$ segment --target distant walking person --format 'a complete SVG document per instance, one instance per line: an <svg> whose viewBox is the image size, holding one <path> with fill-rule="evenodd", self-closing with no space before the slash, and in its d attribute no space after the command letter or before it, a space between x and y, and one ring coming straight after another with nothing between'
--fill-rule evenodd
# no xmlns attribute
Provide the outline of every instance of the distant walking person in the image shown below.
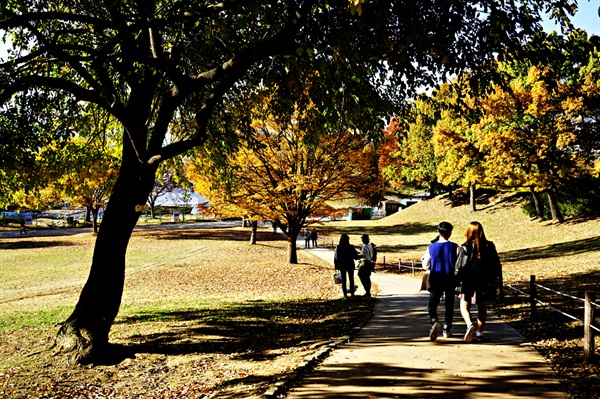
<svg viewBox="0 0 600 399"><path fill-rule="evenodd" d="M474 332L476 341L484 341L483 331L487 318L487 306L489 301L496 298L497 290L501 281L502 268L496 248L493 242L487 240L482 225L478 222L474 221L469 224L466 234L466 242L461 246L455 269L456 283L456 290L459 294L461 314L467 326L464 338L465 342L471 342ZM470 312L471 304L476 304L478 309L477 316L477 327L472 323Z"/></svg>
<svg viewBox="0 0 600 399"><path fill-rule="evenodd" d="M371 282L370 277L371 273L374 269L375 264L373 261L373 256L374 252L373 248L370 244L369 235L364 233L361 237L363 244L361 251L361 257L363 260L363 266L359 267L358 275L365 291L365 297L371 297Z"/></svg>
<svg viewBox="0 0 600 399"><path fill-rule="evenodd" d="M316 248L318 246L317 244L318 234L316 230L317 229L313 229L311 233L312 246Z"/></svg>
<svg viewBox="0 0 600 399"><path fill-rule="evenodd" d="M305 229L303 234L305 241L305 248L310 248L310 242L311 234L309 230L307 229Z"/></svg>
<svg viewBox="0 0 600 399"><path fill-rule="evenodd" d="M27 234L25 225L25 218L21 216L20 223L20 233L21 235L25 235Z"/></svg>
<svg viewBox="0 0 600 399"><path fill-rule="evenodd" d="M449 241L453 228L451 224L447 222L441 222L438 226L439 239L435 242L429 245L422 259L423 268L430 271L429 282L429 291L430 295L427 307L431 323L431 328L429 334L430 341L436 341L442 323L439 322L437 309L443 294L445 294L445 313L443 331L443 337L450 337L454 313L455 282L454 277L454 269L459 248L456 243Z"/></svg>
<svg viewBox="0 0 600 399"><path fill-rule="evenodd" d="M360 256L354 247L350 244L350 240L348 234L342 234L340 238L339 243L336 247L334 258L334 265L335 269L340 271L342 289L344 298L347 298L348 291L353 298L355 293L354 273L355 265L354 261L360 258ZM347 282L350 285L347 287Z"/></svg>

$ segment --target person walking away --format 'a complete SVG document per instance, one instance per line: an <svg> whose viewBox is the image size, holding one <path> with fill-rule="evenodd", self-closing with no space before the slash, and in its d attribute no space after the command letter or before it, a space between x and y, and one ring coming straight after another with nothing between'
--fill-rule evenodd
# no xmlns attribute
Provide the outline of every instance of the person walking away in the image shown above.
<svg viewBox="0 0 600 399"><path fill-rule="evenodd" d="M310 234L311 234L309 230L307 229L305 229L303 234L305 241L305 248L310 248Z"/></svg>
<svg viewBox="0 0 600 399"><path fill-rule="evenodd" d="M455 292L454 269L458 254L459 249L457 244L448 240L452 233L453 227L450 223L443 221L438 226L439 239L428 246L422 259L423 268L430 271L429 282L429 291L430 295L427 308L431 323L431 328L429 334L430 341L436 341L441 325L439 321L437 309L443 294L445 295L445 311L443 331L443 336L446 338L451 336L451 331L454 313L454 302Z"/></svg>
<svg viewBox="0 0 600 399"><path fill-rule="evenodd" d="M340 237L339 243L336 247L334 255L334 268L340 271L342 289L344 298L347 298L348 291L353 298L355 293L354 273L355 265L354 261L361 258L354 247L350 243L350 237L346 234L342 234ZM347 283L349 283L349 288L347 288Z"/></svg>
<svg viewBox="0 0 600 399"><path fill-rule="evenodd" d="M363 244L361 251L361 257L364 263L362 267L359 267L358 275L365 291L364 297L371 297L371 283L370 276L372 271L374 271L373 252L374 254L373 248L369 242L370 242L368 234L363 234L361 237Z"/></svg>
<svg viewBox="0 0 600 399"><path fill-rule="evenodd" d="M311 238L313 247L316 248L318 246L317 243L318 234L316 230L317 229L313 229L311 233Z"/></svg>
<svg viewBox="0 0 600 399"><path fill-rule="evenodd" d="M460 310L467 327L464 338L465 342L471 342L474 332L476 341L484 341L483 331L487 318L487 308L489 301L496 298L498 288L501 281L502 268L496 248L493 242L487 240L482 225L478 222L474 221L469 224L466 234L466 242L461 245L455 269L456 285L455 289L460 299ZM477 304L477 326L474 325L471 319L470 308L472 304Z"/></svg>

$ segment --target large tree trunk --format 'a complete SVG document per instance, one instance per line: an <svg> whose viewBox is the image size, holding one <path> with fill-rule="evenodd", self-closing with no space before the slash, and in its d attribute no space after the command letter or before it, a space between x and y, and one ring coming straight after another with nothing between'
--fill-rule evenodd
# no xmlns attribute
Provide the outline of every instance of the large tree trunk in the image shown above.
<svg viewBox="0 0 600 399"><path fill-rule="evenodd" d="M471 184L469 188L470 206L470 210L471 212L475 212L477 211L476 206L476 186L475 184Z"/></svg>
<svg viewBox="0 0 600 399"><path fill-rule="evenodd" d="M290 230L290 234L287 236L288 240L288 262L291 264L296 264L298 263L297 254L297 247L296 243L298 235L298 232L291 232Z"/></svg>
<svg viewBox="0 0 600 399"><path fill-rule="evenodd" d="M255 245L257 241L257 230L258 222L256 221L252 221L251 224L252 231L251 233L250 244Z"/></svg>
<svg viewBox="0 0 600 399"><path fill-rule="evenodd" d="M559 208L555 193L553 189L551 189L547 191L547 196L552 218L553 221L558 223L562 223L564 220Z"/></svg>
<svg viewBox="0 0 600 399"><path fill-rule="evenodd" d="M140 214L135 205L144 205L153 186L156 167L149 167L138 160L128 140L124 140L122 164L119 175L106 208L101 228L96 240L90 273L73 312L60 329L57 335L55 344L58 349L71 354L71 361L77 363L95 363L103 361L110 354L108 340L109 331L118 313L121 302L125 275L125 257L129 240Z"/></svg>

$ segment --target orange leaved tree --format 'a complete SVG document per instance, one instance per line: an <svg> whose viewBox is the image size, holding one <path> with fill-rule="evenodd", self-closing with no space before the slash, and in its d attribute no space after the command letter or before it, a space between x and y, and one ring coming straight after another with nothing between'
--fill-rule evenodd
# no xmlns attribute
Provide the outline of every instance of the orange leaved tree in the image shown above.
<svg viewBox="0 0 600 399"><path fill-rule="evenodd" d="M296 241L299 232L310 222L309 218L320 218L333 212L327 201L346 197L352 192L373 190L370 186L369 143L359 135L346 130L330 134L309 133L300 129L297 119L303 116L296 112L296 118L285 125L278 123L272 118L253 120L251 125L255 136L243 142L238 150L226 159L227 166L216 173L210 157L200 156L189 163L187 170L188 178L194 183L196 191L209 199L213 212L226 216L242 216L255 220L277 220L288 240L288 262L297 264Z"/></svg>

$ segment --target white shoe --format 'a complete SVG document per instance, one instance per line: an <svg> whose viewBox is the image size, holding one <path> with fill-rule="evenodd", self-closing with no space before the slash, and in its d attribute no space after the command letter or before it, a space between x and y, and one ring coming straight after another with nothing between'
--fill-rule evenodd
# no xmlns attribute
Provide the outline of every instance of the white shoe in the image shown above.
<svg viewBox="0 0 600 399"><path fill-rule="evenodd" d="M465 342L469 343L471 342L476 329L474 325L472 324L468 326L468 327L465 334L464 339Z"/></svg>

